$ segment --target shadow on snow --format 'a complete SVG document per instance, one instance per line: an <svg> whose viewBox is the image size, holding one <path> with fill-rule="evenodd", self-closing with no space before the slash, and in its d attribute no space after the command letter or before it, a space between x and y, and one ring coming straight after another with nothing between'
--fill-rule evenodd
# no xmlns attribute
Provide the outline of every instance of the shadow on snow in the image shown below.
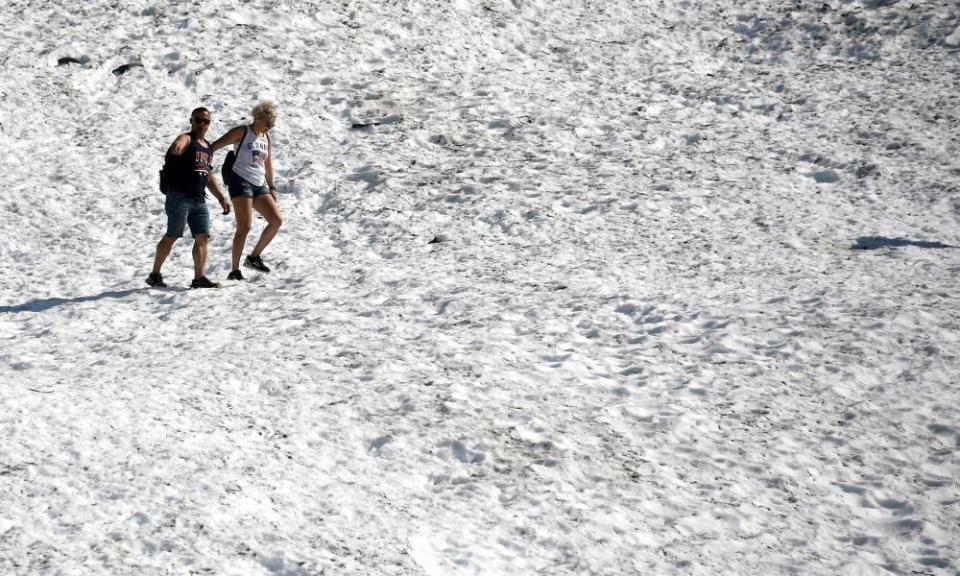
<svg viewBox="0 0 960 576"><path fill-rule="evenodd" d="M150 289L148 288L116 291L109 291L95 295L70 298L49 298L30 301L22 304L10 306L0 306L0 313L37 312L42 312L61 305L88 302L101 300L107 298L122 298Z"/></svg>
<svg viewBox="0 0 960 576"><path fill-rule="evenodd" d="M849 248L852 250L874 250L889 247L899 247L912 246L922 248L936 249L957 248L940 242L912 240L904 238L896 238L872 237L861 237Z"/></svg>

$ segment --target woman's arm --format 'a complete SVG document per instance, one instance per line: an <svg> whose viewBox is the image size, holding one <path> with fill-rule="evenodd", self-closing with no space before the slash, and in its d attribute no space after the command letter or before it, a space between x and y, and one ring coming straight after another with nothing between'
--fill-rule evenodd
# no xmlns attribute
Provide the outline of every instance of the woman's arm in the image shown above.
<svg viewBox="0 0 960 576"><path fill-rule="evenodd" d="M233 128L220 138L214 142L211 146L213 152L230 145L238 143L241 139L244 132L244 126L239 126Z"/></svg>
<svg viewBox="0 0 960 576"><path fill-rule="evenodd" d="M276 199L276 188L274 182L274 174L272 160L273 156L272 147L272 139L268 138L268 152L265 164L265 174L266 182L275 201Z"/></svg>

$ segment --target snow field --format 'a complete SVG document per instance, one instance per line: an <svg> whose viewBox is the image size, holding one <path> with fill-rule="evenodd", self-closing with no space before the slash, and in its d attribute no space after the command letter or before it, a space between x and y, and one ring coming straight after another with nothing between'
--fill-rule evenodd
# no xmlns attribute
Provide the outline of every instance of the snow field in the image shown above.
<svg viewBox="0 0 960 576"><path fill-rule="evenodd" d="M16 144L4 166L9 186L0 199L0 258L13 266L0 279L0 573L23 574L744 574L957 574L958 529L957 257L957 11L950 2L721 2L707 6L650 2L215 2L12 2L0 15L0 134ZM243 121L252 103L275 98L282 114L274 133L284 227L264 257L276 271L214 292L190 292L189 238L178 242L163 271L172 289L152 292L142 286L165 220L155 181L163 153L197 104L211 108L213 138ZM225 278L233 220L212 210L211 278Z"/></svg>

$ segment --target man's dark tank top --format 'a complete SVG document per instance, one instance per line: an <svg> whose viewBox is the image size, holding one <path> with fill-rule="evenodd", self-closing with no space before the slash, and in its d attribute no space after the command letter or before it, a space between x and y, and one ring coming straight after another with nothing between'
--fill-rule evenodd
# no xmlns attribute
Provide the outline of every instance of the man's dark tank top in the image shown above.
<svg viewBox="0 0 960 576"><path fill-rule="evenodd" d="M212 167L212 149L191 136L190 146L179 156L173 155L168 151L165 156L165 168L172 177L171 182L173 190L187 194L200 196L204 196L209 172Z"/></svg>

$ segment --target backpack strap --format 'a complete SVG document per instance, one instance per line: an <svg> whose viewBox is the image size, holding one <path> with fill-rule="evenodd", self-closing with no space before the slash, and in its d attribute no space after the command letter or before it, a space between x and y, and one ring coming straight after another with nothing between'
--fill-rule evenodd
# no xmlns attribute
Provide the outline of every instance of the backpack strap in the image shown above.
<svg viewBox="0 0 960 576"><path fill-rule="evenodd" d="M248 130L248 126L244 124L244 131L243 136L242 136L240 141L236 144L236 153L238 154L241 147L247 136Z"/></svg>

